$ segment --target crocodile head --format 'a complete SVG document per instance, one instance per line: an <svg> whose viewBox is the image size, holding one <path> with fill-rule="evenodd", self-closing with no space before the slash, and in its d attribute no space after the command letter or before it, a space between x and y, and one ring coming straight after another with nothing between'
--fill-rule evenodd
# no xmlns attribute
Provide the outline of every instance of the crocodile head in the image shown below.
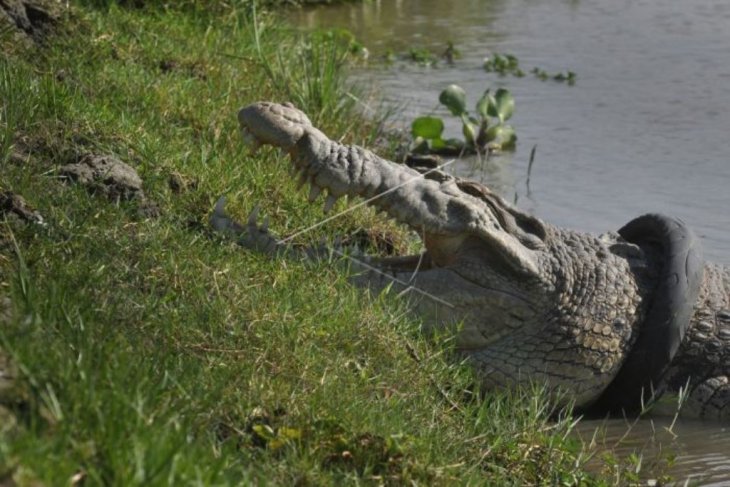
<svg viewBox="0 0 730 487"><path fill-rule="evenodd" d="M440 270L436 279L444 279L456 291L478 286L481 302L490 301L485 298L491 294L495 298L489 307L509 308L503 312L507 318L493 320L504 327L505 319L516 319L520 316L519 308L533 308L523 296L535 294L520 290L525 286L533 287L543 281L539 254L545 250L546 226L541 221L510 206L484 186L474 182L457 179L434 169L424 174L408 167L382 159L361 148L341 145L328 139L322 132L315 128L305 114L289 104L283 105L261 101L241 109L238 116L244 139L256 150L262 143L278 147L290 154L292 163L302 183L310 184L310 201L314 201L323 190L328 193L325 209L329 210L337 199L343 196L364 198L372 206L412 229L420 236L426 250L425 254L372 260L370 264L397 275L410 278L413 273L426 275L429 271ZM469 292L463 292L453 305L458 308L467 306ZM439 296L447 302L449 292L439 290ZM421 279L423 285L431 285L427 279Z"/></svg>
<svg viewBox="0 0 730 487"><path fill-rule="evenodd" d="M637 285L631 274L623 245L616 236L600 238L559 229L515 208L481 184L456 178L436 170L422 172L381 158L358 146L346 146L331 140L313 126L305 114L290 105L261 102L243 108L238 116L244 138L256 148L265 143L287 151L301 183L310 185L309 201L314 201L325 190L328 194L324 209L328 211L340 196L361 197L370 205L412 229L423 240L424 254L369 260L356 281L375 288L394 287L417 292L416 306L432 326L458 322L464 325L457 339L457 346L481 364L493 385L512 382L526 369L548 378L560 376L560 385L578 391L579 401L588 402L612 377L631 338L631 329L639 313ZM587 386L574 386L581 381Z"/></svg>

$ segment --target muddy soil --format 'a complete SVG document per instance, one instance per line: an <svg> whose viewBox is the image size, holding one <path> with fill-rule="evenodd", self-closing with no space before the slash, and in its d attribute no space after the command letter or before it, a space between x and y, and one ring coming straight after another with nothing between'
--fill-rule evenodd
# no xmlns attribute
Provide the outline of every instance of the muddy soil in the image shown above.
<svg viewBox="0 0 730 487"><path fill-rule="evenodd" d="M58 24L63 8L60 2L49 0L0 0L0 32L7 32L20 42L29 40L40 43L54 28Z"/></svg>

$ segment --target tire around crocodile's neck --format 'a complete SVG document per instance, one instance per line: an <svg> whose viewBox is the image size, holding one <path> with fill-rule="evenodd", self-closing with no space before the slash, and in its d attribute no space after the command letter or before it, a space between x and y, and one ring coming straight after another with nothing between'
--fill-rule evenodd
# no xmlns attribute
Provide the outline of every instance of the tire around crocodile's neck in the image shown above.
<svg viewBox="0 0 730 487"><path fill-rule="evenodd" d="M657 260L662 266L657 284L649 302L648 311L635 343L617 375L593 405L586 412L591 415L604 415L608 413L635 413L651 398L653 385L658 383L677 351L686 333L699 292L703 274L703 262L700 241L682 220L658 214L646 214L627 223L618 232L624 239L645 249L650 247L660 256Z"/></svg>

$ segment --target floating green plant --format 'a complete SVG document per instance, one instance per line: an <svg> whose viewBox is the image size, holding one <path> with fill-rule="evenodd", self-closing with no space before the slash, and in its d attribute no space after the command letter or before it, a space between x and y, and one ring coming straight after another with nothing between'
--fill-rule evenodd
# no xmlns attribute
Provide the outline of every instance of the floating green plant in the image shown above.
<svg viewBox="0 0 730 487"><path fill-rule="evenodd" d="M386 50L382 57L384 62L389 65L399 61L416 64L427 67L436 67L442 63L449 65L453 64L455 60L461 58L461 52L452 41L448 41L446 46L443 51L438 52L426 47L412 47L403 52L397 52L390 48Z"/></svg>
<svg viewBox="0 0 730 487"><path fill-rule="evenodd" d="M427 48L422 47L414 48L410 48L406 56L407 60L426 66L431 66L437 63L438 59L437 55L432 52Z"/></svg>
<svg viewBox="0 0 730 487"><path fill-rule="evenodd" d="M511 74L518 77L523 77L525 73L519 66L519 61L516 56L509 54L495 54L491 57L485 58L483 65L483 68L488 72L495 72L501 75Z"/></svg>
<svg viewBox="0 0 730 487"><path fill-rule="evenodd" d="M514 149L517 137L513 127L505 123L514 113L514 98L508 90L501 88L492 94L488 88L475 105L476 116L471 116L466 107L466 93L460 86L452 84L442 91L439 97L439 102L461 121L464 139L443 139L444 123L440 117L432 116L417 117L412 123L411 130L414 139L412 152L452 153L471 152L482 153L490 151L509 150Z"/></svg>
<svg viewBox="0 0 730 487"><path fill-rule="evenodd" d="M541 68L535 67L531 72L539 79L543 81L550 79L560 82L564 82L571 86L575 84L576 80L576 75L573 71L560 72L555 74L551 74Z"/></svg>
<svg viewBox="0 0 730 487"><path fill-rule="evenodd" d="M511 54L494 54L493 56L485 58L483 64L483 68L488 72L494 72L503 76L510 75L517 77L522 77L526 75L519 64L519 59L515 56ZM571 86L575 84L576 80L576 74L572 71L559 72L552 74L541 68L536 67L529 71L542 81L551 79L560 82L564 82Z"/></svg>
<svg viewBox="0 0 730 487"><path fill-rule="evenodd" d="M448 41L447 46L441 56L445 61L449 65L453 64L456 59L460 59L462 56L461 52L455 45L452 41Z"/></svg>
<svg viewBox="0 0 730 487"><path fill-rule="evenodd" d="M367 59L369 55L368 50L363 43L359 41L351 31L345 28L332 28L330 29L323 29L315 31L311 34L313 42L326 43L332 43L344 47L349 54L356 58Z"/></svg>

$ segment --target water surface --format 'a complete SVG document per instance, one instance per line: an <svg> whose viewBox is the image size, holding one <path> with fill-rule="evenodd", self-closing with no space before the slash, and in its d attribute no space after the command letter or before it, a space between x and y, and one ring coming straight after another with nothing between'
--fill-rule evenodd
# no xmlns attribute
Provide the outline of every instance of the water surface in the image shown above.
<svg viewBox="0 0 730 487"><path fill-rule="evenodd" d="M662 475L669 475L677 485L726 486L730 484L730 428L710 421L690 420L679 420L673 423L673 418L666 417L650 419L630 420L615 419L604 421L593 420L583 421L576 427L576 436L588 447L587 451L594 453L594 457L587 463L587 470L606 474L606 454L625 461L633 455L641 463L639 477L645 480L654 479Z"/></svg>
<svg viewBox="0 0 730 487"><path fill-rule="evenodd" d="M416 116L433 112L440 91L450 83L459 83L470 95L471 106L486 88L508 87L518 103L512 122L519 136L517 152L487 177L510 201L517 195L519 204L550 223L595 232L617 229L632 218L647 212L660 212L685 219L702 238L707 258L730 263L730 214L727 210L730 192L730 3L723 0L697 0L690 2L644 0L607 2L599 0L459 0L449 2L433 0L392 0L293 12L296 23L306 27L347 27L377 57L389 49L398 52L421 46L441 53L451 40L463 54L453 65L429 68L399 63L389 69L381 66L356 73L358 78L376 86L378 94L400 109L404 126ZM551 81L541 82L529 74L523 78L503 77L482 70L482 60L493 53L512 53L527 72L536 66L552 73L571 70L579 76L575 87ZM525 183L530 149L537 144L529 197ZM453 135L460 136L457 125L449 126Z"/></svg>

